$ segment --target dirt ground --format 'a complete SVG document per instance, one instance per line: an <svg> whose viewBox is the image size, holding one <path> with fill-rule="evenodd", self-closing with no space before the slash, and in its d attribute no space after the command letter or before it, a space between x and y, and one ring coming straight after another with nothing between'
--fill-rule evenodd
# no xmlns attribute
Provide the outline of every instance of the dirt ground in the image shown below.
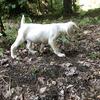
<svg viewBox="0 0 100 100"><path fill-rule="evenodd" d="M30 54L25 48L22 48L18 49L18 55L20 58L19 60L13 59L10 57L10 53L9 48L5 50L4 54L0 57L0 100L100 100L100 25L89 25L81 27L81 32L76 38L77 42L74 41L70 44L65 44L61 45L62 52L63 51L66 55L66 57L60 58L55 55L50 49L51 48L47 46L43 53L38 53L34 55Z"/></svg>

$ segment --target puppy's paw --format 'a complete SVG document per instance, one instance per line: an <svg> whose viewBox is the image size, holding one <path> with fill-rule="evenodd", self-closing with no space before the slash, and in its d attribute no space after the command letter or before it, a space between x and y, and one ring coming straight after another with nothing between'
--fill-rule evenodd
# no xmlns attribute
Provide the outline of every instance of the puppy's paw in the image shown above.
<svg viewBox="0 0 100 100"><path fill-rule="evenodd" d="M15 55L11 55L12 58L15 59L18 57Z"/></svg>
<svg viewBox="0 0 100 100"><path fill-rule="evenodd" d="M57 54L59 57L65 57L65 54L61 53Z"/></svg>

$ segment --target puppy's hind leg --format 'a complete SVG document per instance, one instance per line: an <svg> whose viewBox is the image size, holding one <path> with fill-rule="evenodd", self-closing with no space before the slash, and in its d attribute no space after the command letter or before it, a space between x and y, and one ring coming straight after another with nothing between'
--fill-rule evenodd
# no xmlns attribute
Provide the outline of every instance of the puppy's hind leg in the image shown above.
<svg viewBox="0 0 100 100"><path fill-rule="evenodd" d="M27 44L26 47L29 51L30 52L33 54L35 54L37 51L32 50L31 47L32 44L31 41L27 40Z"/></svg>
<svg viewBox="0 0 100 100"><path fill-rule="evenodd" d="M18 35L18 36L14 43L12 44L11 49L11 56L12 58L16 58L18 56L15 55L15 51L20 44L24 42L24 41L23 37L22 37Z"/></svg>

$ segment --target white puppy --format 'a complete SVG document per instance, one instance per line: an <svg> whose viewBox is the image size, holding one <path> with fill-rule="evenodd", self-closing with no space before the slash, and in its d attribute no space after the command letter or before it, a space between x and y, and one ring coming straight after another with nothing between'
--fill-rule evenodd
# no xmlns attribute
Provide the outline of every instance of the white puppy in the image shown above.
<svg viewBox="0 0 100 100"><path fill-rule="evenodd" d="M37 52L33 50L32 51L31 46L32 41L33 43L40 42L47 42L51 47L56 55L60 57L64 57L66 55L60 52L59 51L57 47L55 42L57 38L61 33L62 32L69 34L73 31L74 27L77 28L78 28L76 24L75 23L71 21L72 22L62 23L58 23L46 24L42 24L28 23L30 24L26 23L25 24L25 19L23 14L21 21L21 23L20 27L18 31L18 35L15 42L14 43L11 47L11 56L12 58L16 58L15 51L18 46L25 41L27 41L27 45L26 46L29 51L34 54L35 53Z"/></svg>

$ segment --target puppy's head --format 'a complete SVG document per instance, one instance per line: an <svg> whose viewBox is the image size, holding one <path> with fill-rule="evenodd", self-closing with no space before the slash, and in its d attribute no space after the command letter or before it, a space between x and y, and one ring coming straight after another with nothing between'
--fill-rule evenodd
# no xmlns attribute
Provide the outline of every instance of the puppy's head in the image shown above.
<svg viewBox="0 0 100 100"><path fill-rule="evenodd" d="M71 21L67 23L68 25L68 33L71 34L75 33L78 29L79 31L79 27L76 25L77 24Z"/></svg>
<svg viewBox="0 0 100 100"><path fill-rule="evenodd" d="M75 24L77 23L71 21L69 22L68 23L71 28L79 29L79 27Z"/></svg>

